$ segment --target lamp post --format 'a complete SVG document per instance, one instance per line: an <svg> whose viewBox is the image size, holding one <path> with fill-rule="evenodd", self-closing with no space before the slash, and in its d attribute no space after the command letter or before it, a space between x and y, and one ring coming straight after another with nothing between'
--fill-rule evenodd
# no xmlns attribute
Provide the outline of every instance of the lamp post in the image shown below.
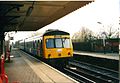
<svg viewBox="0 0 120 83"><path fill-rule="evenodd" d="M106 54L106 48L105 50L106 44L105 40L106 38L106 33L104 31L100 34L102 35L103 45L104 54ZM97 22L99 24L103 24L101 22ZM102 26L103 28L105 27L103 26Z"/></svg>
<svg viewBox="0 0 120 83"><path fill-rule="evenodd" d="M105 38L106 36L105 32L104 32L101 34L103 38L103 44L104 54L106 54L105 46L106 46Z"/></svg>

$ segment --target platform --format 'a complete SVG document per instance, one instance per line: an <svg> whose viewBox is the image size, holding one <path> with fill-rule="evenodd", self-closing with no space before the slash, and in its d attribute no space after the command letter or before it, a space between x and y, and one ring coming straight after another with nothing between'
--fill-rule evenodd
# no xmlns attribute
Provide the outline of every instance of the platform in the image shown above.
<svg viewBox="0 0 120 83"><path fill-rule="evenodd" d="M9 83L14 83L12 82L19 83L74 83L78 82L73 79L60 72L52 67L51 67L48 65L44 63L39 60L36 59L25 53L24 52L17 49L14 49L13 51L12 49L11 56L14 56L11 58L11 62L10 63L6 62L5 65L5 69L7 76L8 74Z"/></svg>
<svg viewBox="0 0 120 83"><path fill-rule="evenodd" d="M119 60L119 54L117 53L105 53L107 54L101 53L90 52L82 51L74 51L74 54L84 55L89 56L101 58L111 59L115 60Z"/></svg>

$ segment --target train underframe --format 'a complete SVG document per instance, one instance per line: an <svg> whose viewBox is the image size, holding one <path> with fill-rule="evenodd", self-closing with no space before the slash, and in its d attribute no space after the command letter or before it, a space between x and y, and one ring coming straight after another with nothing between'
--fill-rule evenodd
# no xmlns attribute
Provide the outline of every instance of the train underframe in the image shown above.
<svg viewBox="0 0 120 83"><path fill-rule="evenodd" d="M45 59L47 63L54 67L58 68L62 68L66 66L66 64L67 66L70 59L71 61L72 57L62 57L64 58L60 58L50 59Z"/></svg>
<svg viewBox="0 0 120 83"><path fill-rule="evenodd" d="M54 67L58 68L62 68L66 66L66 64L67 66L70 59L71 61L73 57L68 57L54 58L51 59L51 58L46 59L44 58L31 53L25 50L21 49L23 51L37 58L42 61L43 61L48 64Z"/></svg>

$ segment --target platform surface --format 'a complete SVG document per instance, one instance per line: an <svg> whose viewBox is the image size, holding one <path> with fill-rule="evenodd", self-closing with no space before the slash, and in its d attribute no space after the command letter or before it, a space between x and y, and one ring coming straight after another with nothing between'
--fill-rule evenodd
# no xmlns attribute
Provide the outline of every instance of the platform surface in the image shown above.
<svg viewBox="0 0 120 83"><path fill-rule="evenodd" d="M5 63L5 69L7 76L8 74L9 83L14 83L12 82L17 83L74 83L78 82L60 72L44 63L40 61L33 58L29 57L29 55L28 55L22 51L15 49L13 51L12 49L11 56L14 56L11 58L11 62L10 63L8 62Z"/></svg>
<svg viewBox="0 0 120 83"><path fill-rule="evenodd" d="M84 55L89 56L101 58L111 59L115 60L119 60L119 53L105 53L107 54L101 53L90 52L82 51L74 51L74 54Z"/></svg>

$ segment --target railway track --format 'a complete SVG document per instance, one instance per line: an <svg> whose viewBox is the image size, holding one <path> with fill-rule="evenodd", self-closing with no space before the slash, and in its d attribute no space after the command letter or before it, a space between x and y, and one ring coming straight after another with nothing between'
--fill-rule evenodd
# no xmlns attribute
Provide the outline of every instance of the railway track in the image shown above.
<svg viewBox="0 0 120 83"><path fill-rule="evenodd" d="M94 83L96 82L92 80L87 78L86 77L79 74L73 70L69 68L64 68L64 73L68 75L74 79L81 83Z"/></svg>
<svg viewBox="0 0 120 83"><path fill-rule="evenodd" d="M74 60L70 61L69 60L69 65L64 68L64 73L67 72L66 74L72 77L78 81L84 83L119 83L119 80L118 75L119 75L117 71L112 70L105 68L97 66L92 65L87 63L81 62Z"/></svg>

